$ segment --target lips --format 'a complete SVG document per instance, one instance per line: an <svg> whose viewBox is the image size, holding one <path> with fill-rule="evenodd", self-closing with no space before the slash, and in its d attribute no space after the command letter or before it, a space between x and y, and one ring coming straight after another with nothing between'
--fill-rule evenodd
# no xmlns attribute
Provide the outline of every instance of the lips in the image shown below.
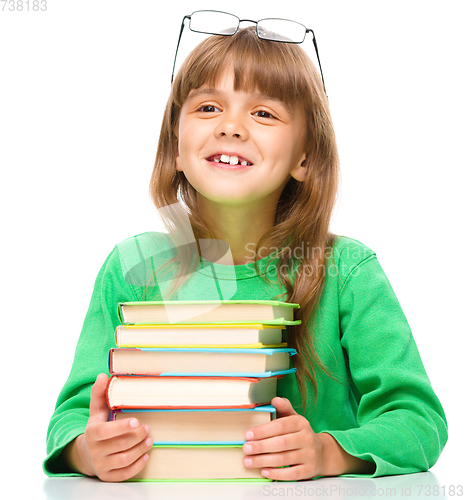
<svg viewBox="0 0 465 500"><path fill-rule="evenodd" d="M207 161L218 163L223 163L221 164L236 166L234 165L246 166L250 166L254 164L248 160L248 159L237 154L217 153L206 158Z"/></svg>

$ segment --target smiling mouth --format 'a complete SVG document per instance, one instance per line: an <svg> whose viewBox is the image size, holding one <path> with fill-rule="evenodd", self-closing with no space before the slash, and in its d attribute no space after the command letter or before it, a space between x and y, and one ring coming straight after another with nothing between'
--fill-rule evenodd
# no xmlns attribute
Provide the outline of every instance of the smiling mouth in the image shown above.
<svg viewBox="0 0 465 500"><path fill-rule="evenodd" d="M246 159L239 156L222 154L215 154L205 159L208 161L223 164L235 166L236 165L249 166L253 164Z"/></svg>

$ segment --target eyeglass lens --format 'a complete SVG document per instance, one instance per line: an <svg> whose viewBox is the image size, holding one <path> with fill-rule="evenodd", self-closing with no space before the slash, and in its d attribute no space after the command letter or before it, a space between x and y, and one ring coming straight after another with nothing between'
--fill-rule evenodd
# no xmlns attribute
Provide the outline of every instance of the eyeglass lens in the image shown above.
<svg viewBox="0 0 465 500"><path fill-rule="evenodd" d="M196 11L191 16L189 27L192 31L209 34L233 35L237 30L239 26L239 18L234 15L222 12L212 11Z"/></svg>
<svg viewBox="0 0 465 500"><path fill-rule="evenodd" d="M306 33L306 28L299 23L282 19L264 19L257 22L257 33L259 37L267 40L274 41L292 43L303 43Z"/></svg>

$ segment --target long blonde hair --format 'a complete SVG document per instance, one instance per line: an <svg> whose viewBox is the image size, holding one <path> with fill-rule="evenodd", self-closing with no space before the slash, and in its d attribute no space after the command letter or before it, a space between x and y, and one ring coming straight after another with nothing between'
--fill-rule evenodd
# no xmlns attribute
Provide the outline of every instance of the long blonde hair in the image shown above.
<svg viewBox="0 0 465 500"><path fill-rule="evenodd" d="M191 91L205 85L214 86L226 65L232 63L235 77L234 90L257 91L277 98L292 106L298 106L304 110L307 125L306 138L306 159L307 173L303 183L291 178L285 187L278 202L274 226L263 235L258 242L255 254L255 267L261 248L280 248L277 254L279 270L295 269L295 273L284 271L278 273L278 279L286 290L286 301L298 303L300 307L295 313L295 319L301 320L301 325L288 327L289 345L295 347L298 353L294 360L300 390L305 404L307 397L306 378L317 392L315 367L319 366L327 373L320 361L312 342L312 319L324 286L326 265L336 237L329 232L329 225L336 198L339 179L339 162L334 130L327 100L319 73L303 49L292 44L267 41L259 39L252 28L240 29L234 36L212 36L200 43L186 59L175 78L164 114L149 192L157 209L181 202L187 207L187 212L198 248L181 247L177 259L179 289L193 269L192 256L200 251L199 238L216 239L215 228L209 227L199 214L195 189L190 185L184 174L175 168L177 145L176 133L181 109ZM296 248L303 244L310 245L311 253L304 251L297 266L293 258ZM164 221L168 227L176 227L175 215Z"/></svg>

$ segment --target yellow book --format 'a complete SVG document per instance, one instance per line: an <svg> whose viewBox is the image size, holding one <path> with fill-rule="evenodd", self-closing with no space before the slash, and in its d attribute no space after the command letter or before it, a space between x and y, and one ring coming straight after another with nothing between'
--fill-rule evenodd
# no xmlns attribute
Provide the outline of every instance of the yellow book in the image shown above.
<svg viewBox="0 0 465 500"><path fill-rule="evenodd" d="M203 348L226 347L258 348L279 347L286 347L287 343L283 342L283 332L286 326L272 325L266 325L258 323L251 324L178 324L172 325L168 324L146 325L121 325L116 328L115 335L115 342L118 347L199 347Z"/></svg>

